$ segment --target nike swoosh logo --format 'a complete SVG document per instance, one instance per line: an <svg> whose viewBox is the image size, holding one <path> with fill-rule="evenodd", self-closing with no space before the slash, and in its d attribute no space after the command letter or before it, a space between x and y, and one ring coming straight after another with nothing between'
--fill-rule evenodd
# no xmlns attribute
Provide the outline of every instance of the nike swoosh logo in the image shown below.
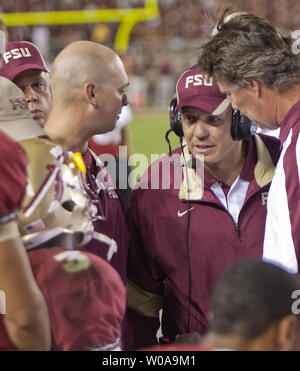
<svg viewBox="0 0 300 371"><path fill-rule="evenodd" d="M181 213L178 209L178 217L182 217L184 215L188 212L194 209L194 207L193 207L189 209L182 212Z"/></svg>

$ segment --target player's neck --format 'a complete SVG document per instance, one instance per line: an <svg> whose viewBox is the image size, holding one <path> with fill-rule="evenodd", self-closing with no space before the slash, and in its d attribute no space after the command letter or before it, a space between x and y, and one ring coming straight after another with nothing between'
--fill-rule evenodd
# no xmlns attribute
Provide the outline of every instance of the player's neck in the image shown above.
<svg viewBox="0 0 300 371"><path fill-rule="evenodd" d="M57 112L52 110L48 119L45 125L44 129L54 143L61 145L64 150L68 151L79 152L84 153L87 149L87 143L89 138L84 129L83 121L78 116L75 112L67 112L69 111Z"/></svg>

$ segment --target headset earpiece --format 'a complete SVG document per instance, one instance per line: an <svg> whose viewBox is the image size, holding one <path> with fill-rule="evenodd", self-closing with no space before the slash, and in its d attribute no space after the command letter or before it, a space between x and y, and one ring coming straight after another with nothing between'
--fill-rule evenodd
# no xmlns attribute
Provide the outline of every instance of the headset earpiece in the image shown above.
<svg viewBox="0 0 300 371"><path fill-rule="evenodd" d="M182 127L181 114L178 110L175 114L174 112L177 105L177 100L176 95L171 101L170 103L169 110L170 126L173 131L177 136L181 137L185 136L184 135Z"/></svg>
<svg viewBox="0 0 300 371"><path fill-rule="evenodd" d="M232 115L232 120L231 133L233 140L249 140L250 137L255 134L257 128L257 124L244 115L238 110L233 110Z"/></svg>
<svg viewBox="0 0 300 371"><path fill-rule="evenodd" d="M238 110L232 110L232 118L231 133L233 140L249 140L250 137L255 134L257 128L257 124L244 115ZM184 135L182 127L181 114L178 110L175 114L174 112L177 105L177 99L175 95L170 103L169 110L170 126L171 130L178 136L183 137Z"/></svg>

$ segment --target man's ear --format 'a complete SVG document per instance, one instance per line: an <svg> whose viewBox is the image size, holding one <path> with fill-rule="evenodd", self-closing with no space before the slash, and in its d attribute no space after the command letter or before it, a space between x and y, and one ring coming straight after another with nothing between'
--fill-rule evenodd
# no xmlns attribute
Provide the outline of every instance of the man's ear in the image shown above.
<svg viewBox="0 0 300 371"><path fill-rule="evenodd" d="M297 321L298 321L296 317L292 315L288 315L281 319L278 325L278 343L281 350L286 351L293 350L293 348L297 334L298 325Z"/></svg>
<svg viewBox="0 0 300 371"><path fill-rule="evenodd" d="M84 84L84 93L86 101L95 107L97 107L97 102L96 85L92 82L88 82Z"/></svg>
<svg viewBox="0 0 300 371"><path fill-rule="evenodd" d="M252 92L259 98L261 95L261 88L260 84L257 80L253 79L247 79L247 83L246 87Z"/></svg>

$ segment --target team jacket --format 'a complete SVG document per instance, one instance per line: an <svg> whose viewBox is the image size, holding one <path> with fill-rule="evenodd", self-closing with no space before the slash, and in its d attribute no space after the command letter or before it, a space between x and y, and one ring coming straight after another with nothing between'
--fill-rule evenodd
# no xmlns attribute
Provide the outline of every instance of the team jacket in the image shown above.
<svg viewBox="0 0 300 371"><path fill-rule="evenodd" d="M128 212L128 225L131 238L128 260L127 298L128 302L127 315L123 341L126 349L137 349L157 343L156 334L160 324L159 311L162 307L162 332L164 337L172 339L178 334L197 331L202 335L206 330L210 296L217 279L229 265L241 258L262 256L262 250L266 212L266 198L279 154L279 141L270 137L256 135L249 142L245 163L252 169L252 174L244 203L237 224L205 182L206 176L204 171L204 188L190 189L190 200L188 206L186 194L187 183L186 172L179 168L171 165L171 175L175 170L181 172L181 189L174 189L175 178L172 174L170 189L163 189L161 182L156 189L150 189L151 175L159 163L154 163L142 177L131 197ZM160 171L159 176L160 180L166 171L163 166L170 164L169 156L165 156L160 160L159 167ZM187 207L189 211L189 234L188 239L190 263L187 252ZM193 169L189 168L191 183ZM191 275L191 284L189 285L189 275ZM180 153L178 148L173 154ZM188 320L191 324L188 330Z"/></svg>
<svg viewBox="0 0 300 371"><path fill-rule="evenodd" d="M46 301L51 325L52 345L52 350L66 351L71 350L120 350L121 327L124 315L126 303L126 293L125 288L117 272L107 262L93 254L75 250L64 250L56 248L40 248L29 253L29 258L36 281ZM0 314L0 350L16 350L7 335Z"/></svg>
<svg viewBox="0 0 300 371"><path fill-rule="evenodd" d="M106 169L99 159L93 153L88 150L83 156L87 169L86 182L88 186L87 190L91 198L95 200L101 200L98 204L98 214L105 217L103 220L95 221L93 224L96 232L103 233L117 242L118 250L111 258L110 263L117 271L125 284L126 278L126 271L129 237L125 214L123 208L121 198L118 191L113 184L111 179ZM93 253L107 260L108 247L103 243L93 239L86 245L79 248L82 250Z"/></svg>
<svg viewBox="0 0 300 371"><path fill-rule="evenodd" d="M300 141L300 99L289 111L286 115L281 125L280 134L280 140L282 149L271 187L267 206L268 210L264 243L264 260L271 261L292 273L299 273L300 245Z"/></svg>

